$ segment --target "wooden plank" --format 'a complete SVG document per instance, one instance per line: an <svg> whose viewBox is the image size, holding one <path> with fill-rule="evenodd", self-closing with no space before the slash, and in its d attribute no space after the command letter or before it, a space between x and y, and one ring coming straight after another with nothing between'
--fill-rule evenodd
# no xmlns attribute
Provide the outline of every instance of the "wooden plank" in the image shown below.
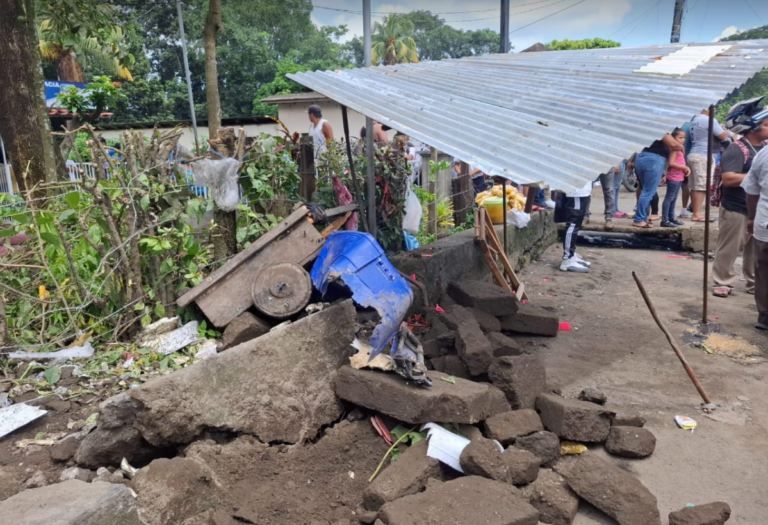
<svg viewBox="0 0 768 525"><path fill-rule="evenodd" d="M252 293L252 282L262 269L272 264L286 262L292 262L303 266L313 259L325 241L314 226L304 219L286 232L279 238L269 243L252 257L240 265L225 278L194 300L206 316L216 327L224 327L253 304Z"/></svg>
<svg viewBox="0 0 768 525"><path fill-rule="evenodd" d="M473 197L472 186L471 181L468 175L462 175L452 180L454 215L454 224L458 226L465 223L468 213L472 211Z"/></svg>
<svg viewBox="0 0 768 525"><path fill-rule="evenodd" d="M509 283L505 280L503 275L496 264L487 245L484 241L480 241L480 245L487 263L498 285L512 294L512 289Z"/></svg>
<svg viewBox="0 0 768 525"><path fill-rule="evenodd" d="M529 214L531 213L535 198L535 194L538 188L531 186L527 186L526 197L526 203L524 208L524 212Z"/></svg>
<svg viewBox="0 0 768 525"><path fill-rule="evenodd" d="M326 217L330 218L345 214L353 211L357 211L359 208L357 203L352 203L350 204L329 209L325 209Z"/></svg>
<svg viewBox="0 0 768 525"><path fill-rule="evenodd" d="M487 236L489 243L491 249L497 252L501 260L504 273L508 278L511 286L516 292L517 297L521 300L528 299L526 292L510 263L502 246L494 228L491 224L486 224ZM483 209L483 213L487 215L487 210ZM495 264L493 266L497 268Z"/></svg>
<svg viewBox="0 0 768 525"><path fill-rule="evenodd" d="M307 136L302 136L300 143L299 165L300 177L299 196L306 202L311 202L316 186L316 178L314 156L314 148L311 137Z"/></svg>
<svg viewBox="0 0 768 525"><path fill-rule="evenodd" d="M232 258L223 266L212 273L199 285L190 290L179 298L176 303L180 307L185 307L214 285L226 277L235 270L242 264L255 255L266 246L301 221L309 224L305 219L308 213L307 209L303 207L294 212L285 219L277 226L259 238L247 248Z"/></svg>
<svg viewBox="0 0 768 525"><path fill-rule="evenodd" d="M327 239L331 234L341 228L346 222L353 213L350 211L335 220L324 229L322 230L321 235L323 239Z"/></svg>

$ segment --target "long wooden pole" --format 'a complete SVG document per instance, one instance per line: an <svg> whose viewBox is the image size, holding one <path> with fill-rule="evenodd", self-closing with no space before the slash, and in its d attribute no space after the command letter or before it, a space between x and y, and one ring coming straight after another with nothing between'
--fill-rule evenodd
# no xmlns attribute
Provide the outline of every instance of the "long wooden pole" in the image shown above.
<svg viewBox="0 0 768 525"><path fill-rule="evenodd" d="M711 401L708 395L699 381L695 373L688 363L683 355L681 350L671 334L659 317L657 312L653 304L637 274L633 270L632 275L639 289L642 296L646 303L653 318L666 337L673 350L682 364L685 370L701 397L707 405L712 405Z"/></svg>
<svg viewBox="0 0 768 525"><path fill-rule="evenodd" d="M347 154L349 163L353 189L357 203L363 231L368 231L368 225L366 221L366 212L363 200L360 191L354 166L354 159L352 154L349 129L347 106L342 105L341 107L343 123L343 127L345 138Z"/></svg>
<svg viewBox="0 0 768 525"><path fill-rule="evenodd" d="M702 324L706 325L708 322L708 299L709 295L708 290L709 254L710 224L710 193L713 158L713 137L714 115L714 105L710 105L709 110L708 133L707 164L706 182L705 205L704 244L703 288L703 301Z"/></svg>

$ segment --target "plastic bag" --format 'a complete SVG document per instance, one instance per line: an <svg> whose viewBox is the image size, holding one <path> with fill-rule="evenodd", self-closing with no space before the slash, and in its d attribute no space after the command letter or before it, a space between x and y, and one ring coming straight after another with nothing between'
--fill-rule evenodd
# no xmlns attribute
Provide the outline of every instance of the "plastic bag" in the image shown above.
<svg viewBox="0 0 768 525"><path fill-rule="evenodd" d="M411 188L410 182L409 181L406 193L405 204L405 213L402 224L403 231L415 235L418 233L422 217L422 207L417 197Z"/></svg>
<svg viewBox="0 0 768 525"><path fill-rule="evenodd" d="M506 219L508 224L514 225L518 228L525 228L529 223L531 218L530 214L513 209L507 213Z"/></svg>
<svg viewBox="0 0 768 525"><path fill-rule="evenodd" d="M214 202L218 208L224 211L234 211L240 199L237 171L241 163L233 158L225 158L220 160L204 159L192 164L195 185L207 187L212 190Z"/></svg>

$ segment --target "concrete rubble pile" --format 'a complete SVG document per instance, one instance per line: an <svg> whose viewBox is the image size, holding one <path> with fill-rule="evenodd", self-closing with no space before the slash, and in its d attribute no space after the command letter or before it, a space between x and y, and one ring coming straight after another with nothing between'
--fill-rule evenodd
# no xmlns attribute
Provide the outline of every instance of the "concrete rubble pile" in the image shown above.
<svg viewBox="0 0 768 525"><path fill-rule="evenodd" d="M622 525L661 525L656 498L641 482L602 452L625 458L646 458L654 452L656 440L640 416L615 412L598 389L587 389L576 399L565 398L549 389L543 358L522 336L557 336L560 319L554 313L523 302L490 282L469 281L450 284L437 309L433 306L408 321L421 346L415 353L424 367L426 380L407 377L415 371L384 352L384 366L375 366L373 335L386 321L386 311L373 316L360 302L359 292L330 298L313 291L311 304L287 323L250 309L229 316L219 353L174 373L157 378L104 401L94 430L61 446L60 462L68 467L60 483L46 486L45 482L0 502L0 516L11 516L10 525L46 523L76 524L217 525L241 523L281 523L280 519L243 504L252 494L241 482L269 458L323 445L324 441L361 430L378 441L368 420L382 434L381 448L397 445L398 457L355 494L344 494L342 507L353 506L347 517L333 521L307 516L305 522L314 525L451 523L457 525L567 525L573 522L584 500ZM724 523L731 514L726 504L711 504L671 513L670 524ZM340 456L349 484L372 475ZM228 460L234 449L243 450L252 463ZM368 352L361 367L349 359L357 352ZM330 505L337 516L344 512L334 501ZM342 450L351 454L352 444Z"/></svg>

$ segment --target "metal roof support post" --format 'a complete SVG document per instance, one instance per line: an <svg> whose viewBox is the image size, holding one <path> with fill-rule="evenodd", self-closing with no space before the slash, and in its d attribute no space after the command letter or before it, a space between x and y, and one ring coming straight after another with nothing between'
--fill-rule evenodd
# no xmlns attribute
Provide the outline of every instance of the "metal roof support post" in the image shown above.
<svg viewBox="0 0 768 525"><path fill-rule="evenodd" d="M707 163L706 188L705 200L704 249L703 282L703 303L702 324L706 325L708 322L708 285L709 251L710 219L710 191L713 162L713 133L714 115L715 109L714 105L710 105L709 109Z"/></svg>
<svg viewBox="0 0 768 525"><path fill-rule="evenodd" d="M191 113L191 117L194 135L196 151L195 154L200 154L200 148L198 138L198 131L195 112L191 80L191 76L189 68L187 49L182 11L181 0L176 1L178 20L179 26L184 69L185 69L185 74Z"/></svg>
<svg viewBox="0 0 768 525"><path fill-rule="evenodd" d="M683 13L685 5L685 0L676 0L674 8L672 29L670 43L680 43L682 25Z"/></svg>
<svg viewBox="0 0 768 525"><path fill-rule="evenodd" d="M509 38L510 0L501 0L500 29L500 53L509 53Z"/></svg>
<svg viewBox="0 0 768 525"><path fill-rule="evenodd" d="M367 190L368 210L367 214L368 222L368 232L376 238L377 228L376 220L375 185L374 142L373 137L373 122L371 118L366 117L366 142ZM363 19L364 41L364 66L370 68L372 60L371 10L371 4L370 0L363 0Z"/></svg>

